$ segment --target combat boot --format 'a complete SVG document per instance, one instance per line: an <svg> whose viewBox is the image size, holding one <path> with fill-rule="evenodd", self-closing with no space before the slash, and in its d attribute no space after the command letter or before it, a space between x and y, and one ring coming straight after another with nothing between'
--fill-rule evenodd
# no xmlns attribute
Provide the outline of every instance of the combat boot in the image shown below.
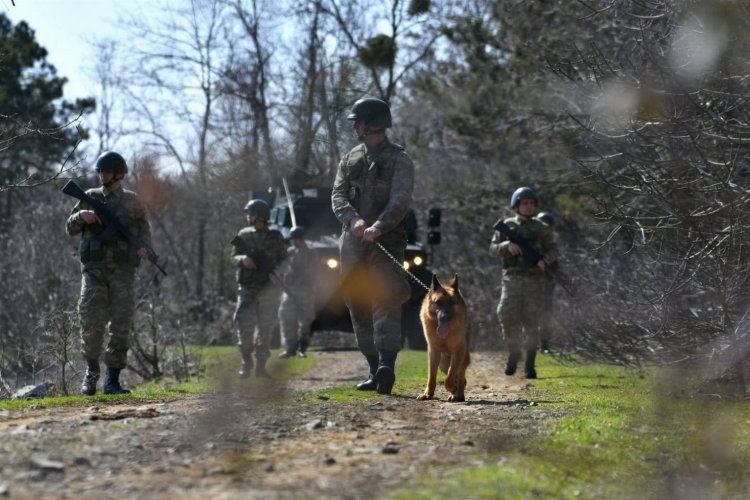
<svg viewBox="0 0 750 500"><path fill-rule="evenodd" d="M297 356L302 357L302 358L307 357L306 353L307 347L308 349L309 342L303 337L304 338L300 339L298 348L297 352Z"/></svg>
<svg viewBox="0 0 750 500"><path fill-rule="evenodd" d="M298 354L293 350L287 350L282 352L278 355L279 359L286 359L295 357Z"/></svg>
<svg viewBox="0 0 750 500"><path fill-rule="evenodd" d="M256 358L257 364L255 371L255 376L258 378L271 378L269 374L266 369L266 359L264 358L262 359Z"/></svg>
<svg viewBox="0 0 750 500"><path fill-rule="evenodd" d="M118 369L107 367L105 375L103 390L103 394L127 394L131 393L131 391L122 387L119 381L120 369Z"/></svg>
<svg viewBox="0 0 750 500"><path fill-rule="evenodd" d="M514 344L508 344L508 350L509 352L507 361L505 365L505 374L508 376L515 374L517 368L517 364L521 357L521 352L518 346Z"/></svg>
<svg viewBox="0 0 750 500"><path fill-rule="evenodd" d="M377 384L377 392L382 395L390 395L396 378L395 375L395 364L398 351L379 350L379 365L376 373L374 379Z"/></svg>
<svg viewBox="0 0 750 500"><path fill-rule="evenodd" d="M370 368L369 378L366 380L357 384L356 389L362 391L373 391L377 390L377 383L375 380L375 375L377 371L378 367L378 356L372 355L366 356L368 364Z"/></svg>
<svg viewBox="0 0 750 500"><path fill-rule="evenodd" d="M239 370L239 374L240 378L249 378L251 374L254 365L251 352L241 352L242 361L241 366Z"/></svg>
<svg viewBox="0 0 750 500"><path fill-rule="evenodd" d="M81 388L81 394L91 396L96 394L97 383L100 376L100 369L99 360L87 358L86 360L87 366L83 381Z"/></svg>
<svg viewBox="0 0 750 500"><path fill-rule="evenodd" d="M549 342L547 339L542 339L540 342L540 348L541 352L546 353L550 353Z"/></svg>
<svg viewBox="0 0 750 500"><path fill-rule="evenodd" d="M537 353L536 349L531 349L526 351L525 368L524 370L525 378L530 379L537 379L537 374L535 368L535 358Z"/></svg>

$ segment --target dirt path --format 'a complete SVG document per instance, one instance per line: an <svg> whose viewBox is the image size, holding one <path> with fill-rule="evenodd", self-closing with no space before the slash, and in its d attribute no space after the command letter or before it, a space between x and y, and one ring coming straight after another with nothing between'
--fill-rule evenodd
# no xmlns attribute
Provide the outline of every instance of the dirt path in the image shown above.
<svg viewBox="0 0 750 500"><path fill-rule="evenodd" d="M134 404L45 408L41 405L20 411L0 411L0 495L12 498L93 498L125 496L143 498L297 498L301 496L335 498L376 498L394 486L404 485L427 470L437 471L461 464L495 463L503 450L521 445L536 429L535 421L550 415L524 398L526 381L502 375L498 353L475 353L468 374L467 403L447 403L445 390L439 386L435 401L418 402L415 394L399 391L398 381L392 397L381 396L345 403L323 399L311 401L303 397L305 393L343 385L353 385L361 379L364 364L357 352L314 352L317 368L290 381L255 384L246 392L220 392L139 405Z"/></svg>

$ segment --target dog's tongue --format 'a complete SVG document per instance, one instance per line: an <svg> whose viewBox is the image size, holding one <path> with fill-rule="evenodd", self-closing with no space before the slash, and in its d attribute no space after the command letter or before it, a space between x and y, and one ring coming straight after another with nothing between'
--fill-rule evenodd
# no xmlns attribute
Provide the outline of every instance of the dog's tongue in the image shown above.
<svg viewBox="0 0 750 500"><path fill-rule="evenodd" d="M437 333L440 338L443 339L447 338L449 331L449 329L448 324L444 323L439 323L437 327Z"/></svg>

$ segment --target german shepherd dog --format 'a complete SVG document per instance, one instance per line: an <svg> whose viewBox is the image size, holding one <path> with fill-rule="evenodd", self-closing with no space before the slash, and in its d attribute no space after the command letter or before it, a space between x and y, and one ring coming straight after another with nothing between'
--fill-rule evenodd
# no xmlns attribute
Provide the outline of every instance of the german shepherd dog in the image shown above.
<svg viewBox="0 0 750 500"><path fill-rule="evenodd" d="M433 275L431 286L421 305L420 317L428 347L428 378L427 389L416 399L427 400L434 398L438 366L446 374L445 387L450 394L448 401L461 402L465 401L466 370L470 362L469 349L472 333L467 306L459 290L457 274L446 286L441 285L436 276Z"/></svg>

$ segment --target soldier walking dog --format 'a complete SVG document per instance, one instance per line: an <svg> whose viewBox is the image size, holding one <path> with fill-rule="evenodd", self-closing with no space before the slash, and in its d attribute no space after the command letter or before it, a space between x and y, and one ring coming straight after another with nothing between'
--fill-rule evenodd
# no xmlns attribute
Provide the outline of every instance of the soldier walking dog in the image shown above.
<svg viewBox="0 0 750 500"><path fill-rule="evenodd" d="M381 394L390 394L395 381L395 362L402 344L401 325L401 305L409 299L411 291L407 280L393 265L389 257L374 244L378 243L397 261L402 262L407 244L405 218L410 206L414 180L414 165L402 147L390 142L386 134L392 119L389 106L383 100L365 97L354 104L348 118L354 122L353 128L362 144L355 147L340 160L332 192L332 205L334 213L343 225L340 247L342 270L349 282L365 282L369 286L351 286L346 299L358 345L369 365L370 377L356 386L358 390L376 390Z"/></svg>

